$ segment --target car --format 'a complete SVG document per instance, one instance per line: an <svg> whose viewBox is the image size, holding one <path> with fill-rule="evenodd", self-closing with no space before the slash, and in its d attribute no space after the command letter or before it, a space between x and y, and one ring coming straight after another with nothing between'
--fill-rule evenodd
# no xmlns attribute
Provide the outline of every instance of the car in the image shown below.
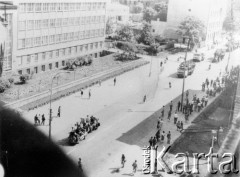
<svg viewBox="0 0 240 177"><path fill-rule="evenodd" d="M199 62L204 60L205 58L205 54L203 53L195 53L193 56L193 61L195 62Z"/></svg>
<svg viewBox="0 0 240 177"><path fill-rule="evenodd" d="M186 61L186 63L184 62L181 63L178 68L177 73L178 78L183 78L184 76L184 70L185 72L185 77L187 77L187 76L192 74L193 73L195 68L195 64L193 60L194 59Z"/></svg>

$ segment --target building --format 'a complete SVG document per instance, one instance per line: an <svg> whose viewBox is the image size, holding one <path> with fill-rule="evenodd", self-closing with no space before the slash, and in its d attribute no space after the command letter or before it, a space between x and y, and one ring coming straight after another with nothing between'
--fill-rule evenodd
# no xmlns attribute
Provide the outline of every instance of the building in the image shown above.
<svg viewBox="0 0 240 177"><path fill-rule="evenodd" d="M131 6L135 5L140 2L141 4L142 2L144 6L148 6L156 1L154 0L119 0L119 2L125 5L127 5L131 7Z"/></svg>
<svg viewBox="0 0 240 177"><path fill-rule="evenodd" d="M182 36L178 36L176 32L177 29L179 25L184 19L184 18L188 16L192 16L196 17L204 23L205 27L205 34L206 36L205 43L208 47L214 43L221 41L221 36L223 24L224 19L226 15L227 0L180 0L182 1L176 0L169 0L168 5L167 22L165 30L163 30L162 36L169 38L179 39L183 37Z"/></svg>
<svg viewBox="0 0 240 177"><path fill-rule="evenodd" d="M124 24L125 24L129 22L130 14L130 10L128 6L124 5L121 4L116 2L111 2L113 3L108 3L107 6L107 13L108 19L112 21L115 24L119 24L117 23Z"/></svg>
<svg viewBox="0 0 240 177"><path fill-rule="evenodd" d="M64 67L67 61L75 58L79 56L91 55L98 58L100 53L103 49L105 36L106 8L107 0L73 0L69 1L65 0L38 0L17 0L13 3L19 7L15 13L9 13L11 17L12 28L10 24L11 32L12 46L11 51L12 61L8 60L5 70L17 71L20 74L29 73L37 73L45 71Z"/></svg>

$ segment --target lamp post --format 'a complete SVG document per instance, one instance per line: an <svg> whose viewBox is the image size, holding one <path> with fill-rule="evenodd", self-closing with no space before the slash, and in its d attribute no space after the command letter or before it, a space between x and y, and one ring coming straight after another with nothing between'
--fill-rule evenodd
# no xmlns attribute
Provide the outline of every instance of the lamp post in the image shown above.
<svg viewBox="0 0 240 177"><path fill-rule="evenodd" d="M52 104L51 106L52 100L52 94L53 80L59 75L63 73L71 73L68 71L61 71L63 72L59 72L55 74L52 78L51 82L50 95L50 107L49 112L50 110L49 115L49 139L51 139L51 130L52 116L52 107L51 109Z"/></svg>
<svg viewBox="0 0 240 177"><path fill-rule="evenodd" d="M181 112L183 108L184 91L185 85L185 76L186 66L186 62L188 50L190 43L190 39L188 36L188 42L186 51L184 61L184 67L183 82L182 89L181 104Z"/></svg>

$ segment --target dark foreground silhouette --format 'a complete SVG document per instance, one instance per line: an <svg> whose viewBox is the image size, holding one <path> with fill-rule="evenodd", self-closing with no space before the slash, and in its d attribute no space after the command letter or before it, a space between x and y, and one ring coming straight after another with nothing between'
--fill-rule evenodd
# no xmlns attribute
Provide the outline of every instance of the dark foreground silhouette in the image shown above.
<svg viewBox="0 0 240 177"><path fill-rule="evenodd" d="M0 158L0 162L5 170L5 177L84 177L84 176L75 163L74 163L53 143L45 136L41 133L34 127L25 121L23 120L22 116L18 113L16 111L4 108L0 103Z"/></svg>

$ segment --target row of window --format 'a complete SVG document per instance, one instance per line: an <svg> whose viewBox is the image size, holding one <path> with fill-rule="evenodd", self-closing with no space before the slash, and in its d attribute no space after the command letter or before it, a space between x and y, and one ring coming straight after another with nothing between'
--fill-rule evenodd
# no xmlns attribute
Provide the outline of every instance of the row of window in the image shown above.
<svg viewBox="0 0 240 177"><path fill-rule="evenodd" d="M103 28L101 29L97 29L82 31L67 33L45 36L29 38L19 39L18 42L18 49L22 49L26 48L37 47L46 45L50 45L59 43L63 42L67 42L85 39L89 38L102 37L104 36L104 30Z"/></svg>
<svg viewBox="0 0 240 177"><path fill-rule="evenodd" d="M71 47L65 48L60 49L52 51L44 52L41 53L24 56L18 58L19 64L20 65L24 64L23 63L24 58L27 61L24 63L29 64L34 62L36 63L40 60L38 59L42 59L42 60L55 58L80 54L85 51L96 49L99 49L100 46L100 50L103 46L103 41L99 42L83 45Z"/></svg>
<svg viewBox="0 0 240 177"><path fill-rule="evenodd" d="M65 18L49 19L35 20L19 21L19 29L20 31L25 30L41 29L46 28L52 28L64 26L69 26L90 24L99 23L104 23L105 21L105 16L103 15L101 16L91 16L77 17Z"/></svg>
<svg viewBox="0 0 240 177"><path fill-rule="evenodd" d="M90 3L86 2L81 2L83 3L20 3L19 6L20 12L23 13L27 12L28 13L36 12L37 13L44 12L48 12L65 11L84 11L89 10L87 11L96 10L105 9L106 7L106 2L94 2Z"/></svg>

